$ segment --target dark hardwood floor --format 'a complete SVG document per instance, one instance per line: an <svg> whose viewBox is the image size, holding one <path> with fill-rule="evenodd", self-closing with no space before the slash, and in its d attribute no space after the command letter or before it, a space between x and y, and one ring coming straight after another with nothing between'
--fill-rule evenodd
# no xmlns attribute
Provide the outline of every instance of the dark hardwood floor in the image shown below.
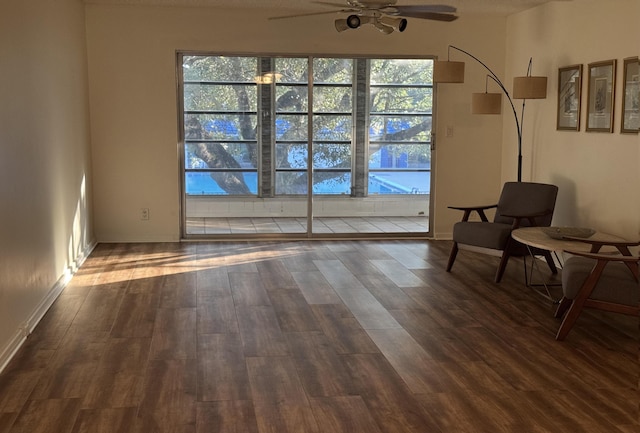
<svg viewBox="0 0 640 433"><path fill-rule="evenodd" d="M492 282L498 259L461 251L451 274L444 271L450 245L447 241L310 241L306 242L243 242L152 244L102 244L97 247L0 377L0 432L59 433L169 432L174 433L321 433L517 433L560 432L631 433L640 431L638 318L603 313L586 312L564 342L553 340L558 326L553 305L524 286L521 260L512 260L500 285Z"/></svg>

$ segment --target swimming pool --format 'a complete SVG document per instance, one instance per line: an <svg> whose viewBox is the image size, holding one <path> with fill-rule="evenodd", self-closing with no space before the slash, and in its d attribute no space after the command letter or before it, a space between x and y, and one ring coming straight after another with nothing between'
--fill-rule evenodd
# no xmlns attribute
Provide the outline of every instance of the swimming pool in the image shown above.
<svg viewBox="0 0 640 433"><path fill-rule="evenodd" d="M428 194L430 190L430 172L377 172L369 174L368 191L370 195L381 194ZM186 195L228 195L208 173L190 172L185 174ZM351 177L347 174L338 179L331 179L314 185L313 194L344 195L350 194L351 188ZM245 182L252 194L257 194L257 172L243 173Z"/></svg>

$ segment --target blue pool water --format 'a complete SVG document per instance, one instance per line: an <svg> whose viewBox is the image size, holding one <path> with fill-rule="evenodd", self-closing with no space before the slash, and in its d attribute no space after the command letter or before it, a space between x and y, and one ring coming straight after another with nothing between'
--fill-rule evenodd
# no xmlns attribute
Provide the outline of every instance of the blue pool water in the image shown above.
<svg viewBox="0 0 640 433"><path fill-rule="evenodd" d="M368 191L370 195L381 194L428 194L430 190L430 172L413 173L405 172L379 172L369 175ZM186 174L186 195L228 195L207 173L197 173L191 172ZM338 181L334 179L314 185L314 194L349 194L351 186L350 180ZM244 173L244 179L252 194L257 194L257 173Z"/></svg>

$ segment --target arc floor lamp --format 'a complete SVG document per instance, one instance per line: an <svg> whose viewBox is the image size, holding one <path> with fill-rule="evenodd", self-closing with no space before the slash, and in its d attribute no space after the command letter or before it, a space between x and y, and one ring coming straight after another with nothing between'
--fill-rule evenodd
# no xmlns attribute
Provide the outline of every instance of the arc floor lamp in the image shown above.
<svg viewBox="0 0 640 433"><path fill-rule="evenodd" d="M485 68L488 72L485 83L485 93L472 93L472 114L501 114L502 94L506 96L513 113L517 131L518 160L517 181L522 182L522 131L526 99L546 99L547 83L547 76L531 76L532 62L530 58L526 77L514 77L513 84L513 97L497 75L481 60L472 54L460 48L449 44L448 51L447 61L434 61L433 78L433 83L463 83L465 62L449 61L451 49L461 52L475 60ZM488 87L489 80L495 81L502 93L489 93ZM513 99L522 99L522 109L519 119Z"/></svg>

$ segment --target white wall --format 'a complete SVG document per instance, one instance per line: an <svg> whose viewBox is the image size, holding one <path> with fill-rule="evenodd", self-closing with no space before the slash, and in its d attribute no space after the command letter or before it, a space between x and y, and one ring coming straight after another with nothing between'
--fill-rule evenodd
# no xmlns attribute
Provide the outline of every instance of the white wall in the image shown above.
<svg viewBox="0 0 640 433"><path fill-rule="evenodd" d="M254 10L249 16L246 9L241 11L215 9L87 5L87 21L96 221L96 235L99 241L174 241L179 239L179 181L175 50L187 50L229 53L388 55L431 55L446 56L446 46L451 43L472 51L499 70L504 68L504 39L506 19L494 17L463 17L452 24L412 19L406 32L384 36L371 26L342 33L335 32L332 17L326 15L283 21L268 21L269 11ZM439 87L437 127L438 144L434 169L437 203L431 219L435 224L435 233L446 235L459 215L447 209L447 205L476 200L483 202L493 200L499 191L501 118L481 119L470 116L469 103L471 92L484 89L484 74L479 66L469 64L467 84ZM139 208L150 208L150 221L140 221ZM443 125L454 127L454 137L446 138Z"/></svg>
<svg viewBox="0 0 640 433"><path fill-rule="evenodd" d="M41 0L19 1L2 1L0 8L0 199L2 209L0 213L0 370L64 285L66 280L92 247L90 160L84 7L79 0Z"/></svg>
<svg viewBox="0 0 640 433"><path fill-rule="evenodd" d="M640 239L640 137L636 134L620 134L623 58L640 55L640 3L636 0L581 0L572 2L556 2L509 17L507 29L507 69L510 75L524 75L529 57L534 56L534 75L549 76L547 100L527 101L527 112L525 118L525 173L523 179L555 183L560 186L554 225L587 226L631 239ZM618 63L616 83L614 133L585 132L587 96L587 65L591 62L616 59ZM556 131L558 68L574 64L584 64L584 78L582 93L582 119L580 132ZM515 130L509 129L514 122L505 119L503 162L503 178L509 178L515 167L515 149L512 138Z"/></svg>

